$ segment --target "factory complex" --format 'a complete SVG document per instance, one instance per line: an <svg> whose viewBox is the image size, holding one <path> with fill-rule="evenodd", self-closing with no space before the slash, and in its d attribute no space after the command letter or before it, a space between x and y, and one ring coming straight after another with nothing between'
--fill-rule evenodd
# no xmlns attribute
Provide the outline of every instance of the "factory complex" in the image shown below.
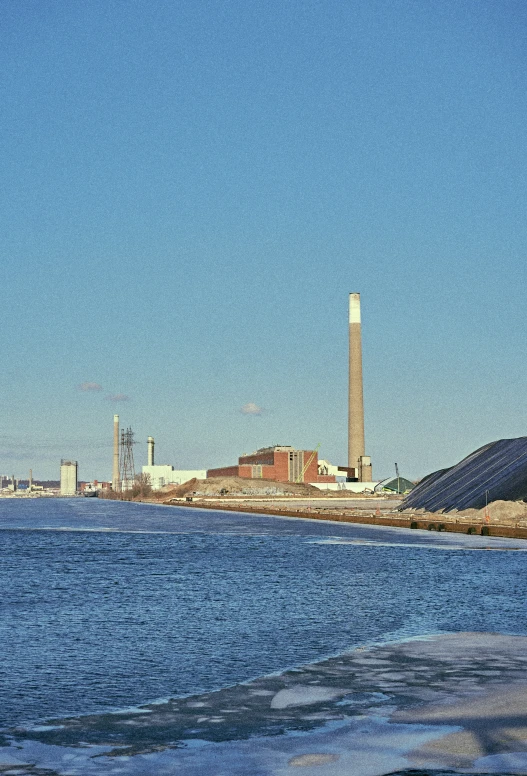
<svg viewBox="0 0 527 776"><path fill-rule="evenodd" d="M277 446L261 448L249 455L241 455L236 465L211 469L207 471L207 478L235 477L297 483L306 483L326 490L348 490L356 492L373 492L377 483L373 482L371 459L365 453L364 411L363 394L361 317L360 293L350 293L349 298L348 322L349 342L349 370L348 393L349 402L348 423L348 459L347 466L333 466L326 461L318 461L317 450L299 450L289 446Z"/></svg>
<svg viewBox="0 0 527 776"><path fill-rule="evenodd" d="M239 457L237 465L207 470L207 478L220 477L238 477L256 479L262 479L287 482L302 482L314 483L329 482L333 483L337 480L334 475L324 474L319 474L319 464L316 450L297 450L290 446L274 446L260 449L249 455Z"/></svg>
<svg viewBox="0 0 527 776"><path fill-rule="evenodd" d="M62 459L60 466L60 489L55 488L55 495L68 496L82 495L87 496L128 493L138 487L156 490L179 485L193 479L198 480L232 477L246 479L309 484L328 490L349 490L357 492L372 492L376 484L372 479L371 459L365 455L360 298L359 293L349 294L349 405L348 428L348 460L346 466L333 466L326 461L318 461L318 449L298 449L289 445L278 445L259 448L254 453L241 455L236 464L206 469L177 469L172 465L155 463L153 436L147 439L147 462L138 476L134 461L134 435L131 428L121 429L118 415L114 415L113 436L113 459L111 483L95 481L88 483L79 481L77 460ZM13 484L0 495L35 495L36 489L30 487L26 493L17 492L14 476Z"/></svg>
<svg viewBox="0 0 527 776"><path fill-rule="evenodd" d="M155 440L151 435L147 441L147 464L142 467L141 476L143 484L147 483L153 490L179 485L193 479L199 480L230 477L247 479L309 484L326 490L348 490L356 492L372 492L377 484L372 479L371 459L365 455L360 298L358 293L349 294L349 405L348 428L348 465L338 467L318 459L318 449L297 449L289 445L277 445L259 448L254 453L241 455L236 464L206 469L175 469L173 465L155 463ZM119 429L119 415L114 415L112 491L123 493L133 488L136 478L133 462L133 434L131 429Z"/></svg>
<svg viewBox="0 0 527 776"><path fill-rule="evenodd" d="M416 486L400 474L396 463L396 476L379 482L373 480L371 458L366 454L364 424L360 293L350 293L349 298L348 318L349 352L347 440L348 454L346 465L334 465L318 458L319 445L313 449L299 449L289 445L275 445L262 447L249 454L239 455L237 462L206 469L176 469L173 465L155 463L155 439L150 435L147 440L147 463L138 475L134 461L134 435L131 428L120 428L119 415L114 415L113 436L113 465L111 482L79 482L77 460L63 459L60 466L60 483L47 488L33 482L31 469L27 485L19 485L15 477L1 477L0 497L48 495L73 496L77 495L128 498L145 495L147 491L166 491L189 482L216 481L221 491L221 480L233 479L244 481L261 481L264 489L273 483L313 486L322 491L340 491L359 494L379 493L406 496L401 509L418 509L447 512L482 507L495 500L527 501L527 438L493 442L472 453L455 466L428 475Z"/></svg>
<svg viewBox="0 0 527 776"><path fill-rule="evenodd" d="M164 487L170 485L180 485L192 479L205 479L207 475L206 470L177 470L171 465L155 465L155 454L154 456L155 443L154 438L150 436L147 441L147 465L142 467L142 473L144 477L148 478L148 484L155 490L159 490ZM118 425L118 416L114 416L117 420Z"/></svg>
<svg viewBox="0 0 527 776"><path fill-rule="evenodd" d="M371 459L366 453L365 439L362 363L361 303L359 293L350 293L349 297L348 318L349 353L347 438L349 443L347 465L333 465L327 461L318 459L318 449L298 449L289 445L277 445L262 447L249 454L243 453L236 463L202 470L178 470L170 465L156 465L154 458L154 438L148 437L148 462L142 469L142 477L154 491L191 481L235 479L310 485L325 491L346 491L352 493L377 493L406 495L401 508L445 511L479 508L494 500L527 500L527 438L490 443L466 458L456 466L428 475L414 490L414 483L401 476L395 463L396 477L379 482L373 480ZM123 491L130 487L134 480L133 468L125 464L133 458L131 430L119 432L119 417L114 416L114 464L112 485L113 491Z"/></svg>
<svg viewBox="0 0 527 776"><path fill-rule="evenodd" d="M26 496L56 496L60 491L59 482L53 481L37 482L33 480L32 471L30 468L29 473L29 478L26 480L16 478L15 475L0 475L0 497L4 498Z"/></svg>

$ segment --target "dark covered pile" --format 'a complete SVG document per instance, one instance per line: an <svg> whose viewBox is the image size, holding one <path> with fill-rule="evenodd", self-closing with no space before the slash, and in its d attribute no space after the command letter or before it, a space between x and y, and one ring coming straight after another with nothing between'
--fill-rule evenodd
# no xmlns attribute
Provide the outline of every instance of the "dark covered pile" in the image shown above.
<svg viewBox="0 0 527 776"><path fill-rule="evenodd" d="M527 437L500 440L487 444L469 455L453 467L435 472L424 478L404 500L401 509L424 509L431 512L473 509L481 509L488 503L499 500L508 501L527 500Z"/></svg>

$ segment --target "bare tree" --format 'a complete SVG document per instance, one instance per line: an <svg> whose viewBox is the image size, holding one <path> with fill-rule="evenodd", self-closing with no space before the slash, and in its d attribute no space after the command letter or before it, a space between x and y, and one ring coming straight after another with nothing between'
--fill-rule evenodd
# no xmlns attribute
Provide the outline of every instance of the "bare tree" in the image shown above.
<svg viewBox="0 0 527 776"><path fill-rule="evenodd" d="M145 473L141 473L135 475L134 485L132 490L132 494L134 498L139 497L143 498L149 496L152 490L150 474Z"/></svg>

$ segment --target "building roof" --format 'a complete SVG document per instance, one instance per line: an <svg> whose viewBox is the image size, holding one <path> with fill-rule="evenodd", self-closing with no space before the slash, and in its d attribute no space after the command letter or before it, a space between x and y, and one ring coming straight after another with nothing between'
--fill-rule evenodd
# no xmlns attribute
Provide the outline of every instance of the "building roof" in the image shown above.
<svg viewBox="0 0 527 776"><path fill-rule="evenodd" d="M403 477L396 477L388 481L382 483L382 489L389 490L399 494L406 493L410 491L415 487L414 483L407 479Z"/></svg>
<svg viewBox="0 0 527 776"><path fill-rule="evenodd" d="M518 501L527 499L527 436L513 439L502 439L483 446L469 455L453 467L435 472L424 478L404 500L401 509L412 508L446 512L471 508L480 509L487 503L498 500Z"/></svg>
<svg viewBox="0 0 527 776"><path fill-rule="evenodd" d="M276 446L271 446L258 449L253 453L251 455L262 453L271 452L278 452L296 450L291 446L286 446L274 445Z"/></svg>

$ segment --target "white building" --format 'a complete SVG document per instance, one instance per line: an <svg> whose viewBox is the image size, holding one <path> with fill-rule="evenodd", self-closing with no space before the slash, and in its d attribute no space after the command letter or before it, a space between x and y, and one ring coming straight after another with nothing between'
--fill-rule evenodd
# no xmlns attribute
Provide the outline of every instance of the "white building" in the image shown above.
<svg viewBox="0 0 527 776"><path fill-rule="evenodd" d="M337 491L347 491L351 493L373 493L378 483L376 481L364 482L360 482L335 482L334 483L314 482L309 483L320 490Z"/></svg>
<svg viewBox="0 0 527 776"><path fill-rule="evenodd" d="M206 470L175 470L173 466L169 465L155 465L154 452L155 441L153 437L149 436L147 442L147 458L148 464L142 467L142 474L148 476L153 490L158 490L162 488L166 485L178 485L187 482L193 478L200 479L206 479Z"/></svg>
<svg viewBox="0 0 527 776"><path fill-rule="evenodd" d="M61 495L67 496L76 494L78 485L77 475L78 473L78 465L77 461L61 459L60 476L60 491Z"/></svg>
<svg viewBox="0 0 527 776"><path fill-rule="evenodd" d="M338 470L338 466L332 465L329 461L322 459L318 459L318 473L321 475L331 475L337 477L340 481L345 481L346 477L345 473Z"/></svg>
<svg viewBox="0 0 527 776"><path fill-rule="evenodd" d="M346 473L326 460L319 459L318 464L318 470L320 475L330 475L335 476L336 482L332 483L316 482L308 483L321 490L344 490L353 493L365 493L373 492L378 483L373 481L369 482L347 482Z"/></svg>
<svg viewBox="0 0 527 776"><path fill-rule="evenodd" d="M175 470L173 466L169 465L147 465L142 467L142 475L149 475L151 485L153 490L158 490L166 485L178 485L186 482L194 478L199 479L206 479L206 470Z"/></svg>

